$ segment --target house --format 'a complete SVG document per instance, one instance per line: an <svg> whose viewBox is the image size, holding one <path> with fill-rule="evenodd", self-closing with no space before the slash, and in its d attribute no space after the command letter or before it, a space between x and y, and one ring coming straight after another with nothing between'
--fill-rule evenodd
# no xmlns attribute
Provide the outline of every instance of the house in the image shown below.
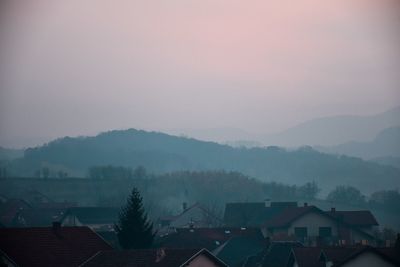
<svg viewBox="0 0 400 267"><path fill-rule="evenodd" d="M226 227L228 228L176 228L173 233L169 233L163 236L157 238L156 243L156 247L175 248L194 248L196 249L205 248L210 251L214 252L214 250L218 248L224 244L229 240L234 237L244 236L261 242L265 241L265 240L259 228L232 228Z"/></svg>
<svg viewBox="0 0 400 267"><path fill-rule="evenodd" d="M264 201L266 202L261 202L227 203L226 205L224 215L224 225L232 227L259 227L268 220L280 213L287 208L293 207L297 207L297 202L274 202Z"/></svg>
<svg viewBox="0 0 400 267"><path fill-rule="evenodd" d="M1 260L9 266L31 267L54 266L59 266L63 267L72 266L77 266L85 261L99 251L112 249L109 245L93 231L87 227L61 227L60 223L55 223L50 227L18 228L0 228L0 235L1 239L0 246L0 252Z"/></svg>
<svg viewBox="0 0 400 267"><path fill-rule="evenodd" d="M100 267L104 266L123 267L127 266L148 267L155 267L159 266L168 267L178 267L182 266L195 267L227 267L227 265L207 250L205 249L162 249L134 250L123 250L101 251L82 264L81 267L89 267L93 266Z"/></svg>
<svg viewBox="0 0 400 267"><path fill-rule="evenodd" d="M371 233L365 232L358 227L358 220L353 219L357 216L349 212L345 212L346 216L346 221L343 216L332 215L332 212L325 212L314 206L310 206L306 203L301 207L288 207L265 222L262 228L265 236L269 236L273 240L297 240L305 244L314 246L319 245L330 245L337 244L342 245L361 244L374 244L376 240ZM377 224L375 218L373 218L373 225Z"/></svg>
<svg viewBox="0 0 400 267"><path fill-rule="evenodd" d="M158 224L158 233L163 234L169 232L169 230L176 228L187 228L191 227L200 228L209 227L213 227L221 225L222 221L205 208L198 203L197 203L189 207L188 208L186 203L183 203L183 208L181 213L175 216L169 216L160 218Z"/></svg>
<svg viewBox="0 0 400 267"><path fill-rule="evenodd" d="M113 231L114 225L118 220L120 209L116 208L104 207L74 207L66 210L65 214L61 219L61 224L64 226L87 226L93 230L98 231Z"/></svg>

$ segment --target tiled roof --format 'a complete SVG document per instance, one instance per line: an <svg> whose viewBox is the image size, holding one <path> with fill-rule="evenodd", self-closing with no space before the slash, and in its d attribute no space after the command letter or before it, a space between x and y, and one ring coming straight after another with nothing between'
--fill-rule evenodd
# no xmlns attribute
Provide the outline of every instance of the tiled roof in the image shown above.
<svg viewBox="0 0 400 267"><path fill-rule="evenodd" d="M285 209L280 213L265 222L265 226L270 227L283 227L287 226L296 219L307 213L312 211L317 212L323 212L314 206L305 206L303 207L293 207Z"/></svg>
<svg viewBox="0 0 400 267"><path fill-rule="evenodd" d="M300 242L272 242L264 257L262 261L262 266L265 267L277 267L286 266L289 260L289 257L291 253L292 248L300 247L304 247L303 246Z"/></svg>
<svg viewBox="0 0 400 267"><path fill-rule="evenodd" d="M217 252L213 251L215 255L227 264L232 267L238 266L242 266L246 261L249 257L254 256L261 252L261 251L267 247L267 243L265 239L251 237L245 236L236 236L228 240L222 247L217 249Z"/></svg>
<svg viewBox="0 0 400 267"><path fill-rule="evenodd" d="M292 207L297 207L297 202L272 202L270 206L266 206L265 202L246 202L244 203L227 203L225 208L224 219L224 223L229 226L238 226L236 227L246 226L257 227L261 225L266 221L270 219L274 216L278 214L287 208Z"/></svg>
<svg viewBox="0 0 400 267"><path fill-rule="evenodd" d="M329 248L324 248L321 252L327 261L330 261L334 263L335 264L342 261L349 256L354 253L360 249L357 247L327 247Z"/></svg>
<svg viewBox="0 0 400 267"><path fill-rule="evenodd" d="M203 253L220 266L226 266L212 255L205 250L193 249L164 249L161 255L157 249L149 249L147 250L124 250L102 251L97 254L82 265L80 266L89 267L157 267L161 266L166 267L179 267L189 260L198 253Z"/></svg>
<svg viewBox="0 0 400 267"><path fill-rule="evenodd" d="M297 264L298 267L324 267L325 265L323 261L320 261L321 248L317 247L306 247L302 248L293 248L292 251L292 255Z"/></svg>
<svg viewBox="0 0 400 267"><path fill-rule="evenodd" d="M327 211L326 213L340 220L341 220L345 223L354 226L367 226L378 225L378 223L376 219L372 213L370 211L366 210L363 210L359 211Z"/></svg>
<svg viewBox="0 0 400 267"><path fill-rule="evenodd" d="M368 246L364 246L366 247L361 247L356 250L355 251L344 258L335 262L333 266L336 267L341 266L350 261L360 256L365 253L373 253L382 258L384 261L392 263L395 266L400 266L400 249L398 248L376 248Z"/></svg>
<svg viewBox="0 0 400 267"><path fill-rule="evenodd" d="M81 223L86 224L112 224L117 222L120 209L116 208L104 207L75 207L67 209L65 216L72 215L76 216Z"/></svg>
<svg viewBox="0 0 400 267"><path fill-rule="evenodd" d="M233 237L240 236L245 236L257 239L263 238L262 234L260 229L256 228L236 228L229 227L225 228L177 228L175 232L167 235L160 238L157 242L160 246L170 248L206 248L211 251L218 247Z"/></svg>
<svg viewBox="0 0 400 267"><path fill-rule="evenodd" d="M50 227L39 227L35 228L4 228L0 229L0 235L1 239L0 246L0 250L6 254L8 258L21 267L27 266L32 267L41 266L59 266L63 267L72 266L77 266L85 261L96 253L101 250L108 250L112 248L106 242L90 229L86 227L61 227L57 229Z"/></svg>
<svg viewBox="0 0 400 267"><path fill-rule="evenodd" d="M60 220L64 214L65 209L55 208L49 208L41 209L33 208L35 209L30 209L19 211L16 215L13 221L13 226L18 227L47 227L51 226L53 222L61 221Z"/></svg>

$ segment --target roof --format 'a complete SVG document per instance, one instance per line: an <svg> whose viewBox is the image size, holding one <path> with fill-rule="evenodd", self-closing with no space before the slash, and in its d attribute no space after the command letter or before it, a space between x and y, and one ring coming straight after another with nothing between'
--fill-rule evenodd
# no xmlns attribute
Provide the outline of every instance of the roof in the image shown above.
<svg viewBox="0 0 400 267"><path fill-rule="evenodd" d="M225 207L224 219L224 223L229 226L249 226L256 227L262 225L263 223L279 213L283 210L289 207L297 207L297 202L272 202L270 206L266 206L265 202L246 202L244 203L227 203Z"/></svg>
<svg viewBox="0 0 400 267"><path fill-rule="evenodd" d="M314 212L323 213L321 210L314 206L306 206L302 207L290 207L285 209L280 213L265 222L265 226L273 228L278 227L285 227L290 225L293 221L302 216L308 213L313 211Z"/></svg>
<svg viewBox="0 0 400 267"><path fill-rule="evenodd" d="M324 248L321 252L321 257L325 258L326 261L330 261L334 263L335 264L342 261L349 256L354 253L360 249L357 247L326 247L328 248Z"/></svg>
<svg viewBox="0 0 400 267"><path fill-rule="evenodd" d="M324 261L320 260L321 248L317 247L296 247L298 248L293 248L291 254L292 259L296 262L298 267L325 267Z"/></svg>
<svg viewBox="0 0 400 267"><path fill-rule="evenodd" d="M260 228L236 228L228 227L226 228L177 228L174 233L166 235L160 238L156 241L160 246L168 248L205 248L211 251L215 249L233 237L240 236L245 236L253 238L258 240L263 238Z"/></svg>
<svg viewBox="0 0 400 267"><path fill-rule="evenodd" d="M7 257L21 267L28 266L62 266L77 266L99 251L112 249L107 243L95 233L87 227L61 227L57 229L50 227L36 227L34 228L4 228L0 229L0 234L2 241L0 244L0 250L7 255Z"/></svg>
<svg viewBox="0 0 400 267"><path fill-rule="evenodd" d="M399 248L376 248L368 246L366 246L358 249L354 252L343 259L339 262L333 264L335 265L332 266L336 267L341 266L350 261L360 256L365 253L374 253L385 261L393 264L396 266L400 266L400 252Z"/></svg>
<svg viewBox="0 0 400 267"><path fill-rule="evenodd" d="M183 211L179 214L174 216L165 216L160 218L159 220L162 221L173 221L181 217L185 214L196 208L200 209L206 215L218 221L221 221L221 219L216 216L209 211L198 203L196 203L194 204Z"/></svg>
<svg viewBox="0 0 400 267"><path fill-rule="evenodd" d="M257 255L260 252L267 246L267 242L262 239L253 238L248 236L236 236L228 240L224 245L217 249L217 252L214 252L215 255L227 264L232 267L238 266L242 266L244 262L246 262L247 258Z"/></svg>
<svg viewBox="0 0 400 267"><path fill-rule="evenodd" d="M279 267L286 266L289 260L289 257L293 248L299 247L303 247L303 245L299 242L272 242L263 259L262 264L263 267Z"/></svg>
<svg viewBox="0 0 400 267"><path fill-rule="evenodd" d="M366 210L361 210L359 211L326 211L326 213L340 220L349 225L362 227L363 226L368 226L379 225L376 219L372 213L370 211Z"/></svg>
<svg viewBox="0 0 400 267"><path fill-rule="evenodd" d="M44 209L32 209L22 210L18 212L13 220L13 225L20 227L42 227L51 226L53 222L60 221L60 220L64 214L65 209L55 208L46 208Z"/></svg>
<svg viewBox="0 0 400 267"><path fill-rule="evenodd" d="M182 266L186 263L190 262L193 258L200 254L204 254L218 266L228 266L204 249L158 249L149 249L145 250L123 250L101 251L80 266L89 267L93 266L104 267L152 267L156 266L175 267ZM157 258L161 258L158 261Z"/></svg>
<svg viewBox="0 0 400 267"><path fill-rule="evenodd" d="M77 217L79 221L83 224L112 224L117 222L120 209L116 208L106 207L73 207L66 210L65 216L60 220L62 221L69 215L73 215Z"/></svg>

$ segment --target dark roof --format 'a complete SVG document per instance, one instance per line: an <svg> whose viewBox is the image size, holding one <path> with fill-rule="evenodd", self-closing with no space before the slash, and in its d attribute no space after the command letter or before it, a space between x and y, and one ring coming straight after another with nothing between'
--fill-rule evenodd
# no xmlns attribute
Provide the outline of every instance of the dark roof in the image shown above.
<svg viewBox="0 0 400 267"><path fill-rule="evenodd" d="M270 227L285 227L290 225L293 221L302 216L312 211L322 213L322 211L314 206L306 206L302 207L292 207L284 209L284 210L275 216L265 222L265 226Z"/></svg>
<svg viewBox="0 0 400 267"><path fill-rule="evenodd" d="M242 266L246 262L249 257L254 256L261 252L267 245L265 239L254 238L246 236L237 236L230 239L222 246L215 251L214 254L228 265L232 267L238 266Z"/></svg>
<svg viewBox="0 0 400 267"><path fill-rule="evenodd" d="M220 221L222 220L213 214L208 210L198 203L196 203L194 204L183 211L179 214L174 216L164 216L158 219L161 221L173 221L181 217L188 212L196 208L201 209L204 214L205 215L209 217L218 221Z"/></svg>
<svg viewBox="0 0 400 267"><path fill-rule="evenodd" d="M198 249L163 249L164 257L157 261L157 249L149 249L147 250L124 250L102 251L97 254L80 266L87 267L93 266L104 267L152 267L157 266L174 267L178 267L190 261L195 255L204 254L219 266L227 266L205 249L200 250Z"/></svg>
<svg viewBox="0 0 400 267"><path fill-rule="evenodd" d="M281 267L286 266L289 260L289 257L293 248L299 247L303 247L303 245L299 242L272 242L263 259L262 264L263 267Z"/></svg>
<svg viewBox="0 0 400 267"><path fill-rule="evenodd" d="M225 228L177 228L175 232L164 236L159 238L156 242L159 246L169 248L205 248L211 251L218 247L233 237L240 236L245 236L253 238L258 240L263 238L260 228L235 228L227 227Z"/></svg>
<svg viewBox="0 0 400 267"><path fill-rule="evenodd" d="M326 213L338 219L343 221L345 223L352 226L366 226L379 225L376 219L372 213L370 211L366 210L362 210L360 211L326 211Z"/></svg>
<svg viewBox="0 0 400 267"><path fill-rule="evenodd" d="M67 215L72 215L76 216L81 223L86 224L112 224L117 222L120 209L116 208L106 207L75 207L67 209L67 210L62 221Z"/></svg>
<svg viewBox="0 0 400 267"><path fill-rule="evenodd" d="M244 203L227 203L225 207L224 220L225 225L230 226L249 226L256 227L262 225L263 223L282 211L283 210L289 207L297 207L297 202L272 202L270 206L266 206L265 202L246 202Z"/></svg>
<svg viewBox="0 0 400 267"><path fill-rule="evenodd" d="M292 259L296 262L298 267L323 267L325 266L324 261L320 260L321 248L317 247L306 247L302 248L298 247L300 248L293 248L292 251L291 257L293 257Z"/></svg>
<svg viewBox="0 0 400 267"><path fill-rule="evenodd" d="M87 227L62 227L58 229L54 229L51 227L35 228L6 228L0 229L1 242L0 243L0 250L7 255L7 257L19 266L77 266L99 251L112 249L107 243L95 233Z"/></svg>
<svg viewBox="0 0 400 267"><path fill-rule="evenodd" d="M326 247L328 248L324 248L321 252L321 257L325 258L326 261L330 261L334 263L335 264L342 261L360 249L357 247Z"/></svg>
<svg viewBox="0 0 400 267"><path fill-rule="evenodd" d="M350 261L365 253L373 253L382 258L384 261L389 262L395 265L396 266L400 266L400 250L397 248L376 248L368 246L367 246L357 249L356 251L349 255L345 258L338 262L334 263L333 267L341 266Z"/></svg>
<svg viewBox="0 0 400 267"><path fill-rule="evenodd" d="M64 214L65 209L56 208L52 208L38 209L32 209L22 210L18 212L13 220L13 225L17 227L46 227L51 226L53 222L61 221L60 220Z"/></svg>

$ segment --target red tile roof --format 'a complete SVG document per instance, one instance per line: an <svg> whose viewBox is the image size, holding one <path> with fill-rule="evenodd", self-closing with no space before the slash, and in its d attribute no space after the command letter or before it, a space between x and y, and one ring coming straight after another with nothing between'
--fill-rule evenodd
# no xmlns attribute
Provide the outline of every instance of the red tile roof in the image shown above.
<svg viewBox="0 0 400 267"><path fill-rule="evenodd" d="M86 227L62 227L58 229L54 229L51 227L39 227L35 228L4 228L0 229L0 235L1 239L0 246L0 250L4 253L14 262L19 266L28 266L32 267L39 266L77 266L85 261L96 253L101 250L108 250L112 248L106 242L90 229Z"/></svg>
<svg viewBox="0 0 400 267"><path fill-rule="evenodd" d="M164 254L159 254L157 249L148 249L146 250L124 250L102 251L97 254L80 266L87 267L138 267L178 267L189 261L192 257L201 253L206 255L211 260L219 266L227 266L205 249L200 250L198 249L162 249ZM156 254L163 255L161 257Z"/></svg>
<svg viewBox="0 0 400 267"><path fill-rule="evenodd" d="M338 219L343 221L345 223L354 226L368 226L379 225L376 219L372 213L370 211L366 210L362 210L360 211L327 211L326 213Z"/></svg>
<svg viewBox="0 0 400 267"><path fill-rule="evenodd" d="M318 212L323 212L314 206L306 206L304 207L291 207L284 210L280 213L273 217L264 224L268 227L283 227L287 226L296 219L304 215L309 212L313 211Z"/></svg>

